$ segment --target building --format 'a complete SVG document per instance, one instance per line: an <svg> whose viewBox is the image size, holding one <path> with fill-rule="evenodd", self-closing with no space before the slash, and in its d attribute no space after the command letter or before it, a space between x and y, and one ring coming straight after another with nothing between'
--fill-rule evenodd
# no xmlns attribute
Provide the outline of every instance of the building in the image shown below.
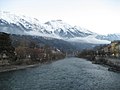
<svg viewBox="0 0 120 90"><path fill-rule="evenodd" d="M112 55L112 56L119 57L120 57L120 41L118 40L116 41L112 41L110 45L111 45L110 51Z"/></svg>

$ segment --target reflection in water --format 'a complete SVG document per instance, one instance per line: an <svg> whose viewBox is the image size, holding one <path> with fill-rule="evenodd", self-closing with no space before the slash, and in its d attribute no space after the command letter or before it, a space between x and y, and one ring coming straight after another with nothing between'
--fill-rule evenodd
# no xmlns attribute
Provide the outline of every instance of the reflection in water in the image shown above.
<svg viewBox="0 0 120 90"><path fill-rule="evenodd" d="M67 58L65 59L48 64L43 65L38 67L32 68L28 68L24 70L13 71L11 72L0 73L0 90L120 90L120 73L118 73L107 71L107 68L99 65L91 64L92 63L83 59L73 58Z"/></svg>

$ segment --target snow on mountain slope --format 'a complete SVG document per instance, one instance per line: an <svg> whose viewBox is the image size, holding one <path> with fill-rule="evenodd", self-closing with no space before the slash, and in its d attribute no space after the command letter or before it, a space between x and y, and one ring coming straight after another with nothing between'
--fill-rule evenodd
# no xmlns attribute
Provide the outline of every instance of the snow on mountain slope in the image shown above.
<svg viewBox="0 0 120 90"><path fill-rule="evenodd" d="M116 40L120 40L120 33L116 33L118 34L113 34L103 35L99 35L95 37L98 39L107 40L112 41Z"/></svg>
<svg viewBox="0 0 120 90"><path fill-rule="evenodd" d="M9 23L19 24L18 25L20 24L18 23L25 24L26 26L27 28L27 25L26 24L33 24L40 25L39 19L38 21L36 18L25 17L27 16L21 15L17 16L17 15L7 12L4 12L0 11L0 19L4 19L5 20ZM28 26L29 26L30 25L28 25Z"/></svg>
<svg viewBox="0 0 120 90"><path fill-rule="evenodd" d="M18 31L18 35L20 31L21 32L22 30L22 34L28 34L24 32L27 31L37 31L41 30L42 33L42 27L40 22L38 22L40 21L34 18L27 17L22 15L17 16L17 15L9 13L10 12L0 12L0 22L4 24L6 23L6 27L4 28L10 29L14 29L14 27L16 27L20 30L14 30L16 32L15 35L17 32ZM7 31L9 32L8 29ZM12 33L11 31L10 33ZM10 28L7 28L8 27Z"/></svg>
<svg viewBox="0 0 120 90"><path fill-rule="evenodd" d="M61 20L53 20L46 22L44 25L44 26L47 31L51 31L50 32L55 34L63 38L70 38L79 37L83 37L94 34L94 33L87 30L83 29L79 27L74 26L76 27L74 27L66 23Z"/></svg>
<svg viewBox="0 0 120 90"><path fill-rule="evenodd" d="M14 34L28 35L32 35L35 36L33 35L39 36L50 37L54 38L61 39L69 41L81 42L88 43L94 43L98 44L99 43L103 44L104 43L108 43L108 41L104 40L98 40L100 39L95 37L98 37L94 35L98 35L97 34L90 31L86 29L76 26L72 26L66 23L61 20L52 20L45 23L42 23L38 20L34 18L27 17L25 16L12 14L8 12L0 12L0 32L4 32Z"/></svg>

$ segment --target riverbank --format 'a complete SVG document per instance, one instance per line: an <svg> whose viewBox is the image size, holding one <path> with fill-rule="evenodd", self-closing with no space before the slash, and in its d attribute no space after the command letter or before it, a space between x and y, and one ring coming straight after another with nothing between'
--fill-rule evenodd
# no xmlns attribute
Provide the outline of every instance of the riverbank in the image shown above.
<svg viewBox="0 0 120 90"><path fill-rule="evenodd" d="M13 64L9 65L11 64L8 65L0 66L0 73L5 72L13 71L18 70L20 70L28 68L36 67L41 65L44 64L50 63L61 59L55 59L57 60L53 60L49 61L50 60L43 62L33 62L30 64L26 64L24 63L19 65Z"/></svg>
<svg viewBox="0 0 120 90"><path fill-rule="evenodd" d="M42 64L40 63L36 63L38 64L25 65L10 65L4 66L0 66L0 74L2 72L6 72L18 70L29 68L39 66Z"/></svg>
<svg viewBox="0 0 120 90"><path fill-rule="evenodd" d="M9 61L8 59L4 60L0 60L0 72L5 72L18 70L27 68L32 67L38 66L42 64L44 64L51 63L51 62L59 60L65 58L65 56L58 55L60 56L53 56L55 57L48 59L50 58L44 58L41 60L35 60L25 59L21 59L14 61Z"/></svg>
<svg viewBox="0 0 120 90"><path fill-rule="evenodd" d="M118 72L120 72L120 59L113 58L100 56L95 56L92 61L92 63L97 64L101 64L104 65L102 64L107 65L109 66L108 70Z"/></svg>
<svg viewBox="0 0 120 90"><path fill-rule="evenodd" d="M94 64L99 64L107 66L109 71L120 72L120 59L116 58L111 57L113 58L109 57L101 56L95 56L91 55L93 56L89 55L84 56L86 55L83 56L77 56L80 58L84 58L90 61Z"/></svg>

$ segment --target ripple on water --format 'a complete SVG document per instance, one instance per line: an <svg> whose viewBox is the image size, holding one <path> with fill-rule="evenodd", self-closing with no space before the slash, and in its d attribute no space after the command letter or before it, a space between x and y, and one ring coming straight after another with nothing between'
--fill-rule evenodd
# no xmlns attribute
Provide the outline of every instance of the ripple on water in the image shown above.
<svg viewBox="0 0 120 90"><path fill-rule="evenodd" d="M41 66L33 68L28 68L24 70L14 71L12 72L0 73L0 90L120 90L120 74L108 71L107 72L107 68L99 65L93 64L90 62L83 59L73 58L68 58L48 64L45 64Z"/></svg>

